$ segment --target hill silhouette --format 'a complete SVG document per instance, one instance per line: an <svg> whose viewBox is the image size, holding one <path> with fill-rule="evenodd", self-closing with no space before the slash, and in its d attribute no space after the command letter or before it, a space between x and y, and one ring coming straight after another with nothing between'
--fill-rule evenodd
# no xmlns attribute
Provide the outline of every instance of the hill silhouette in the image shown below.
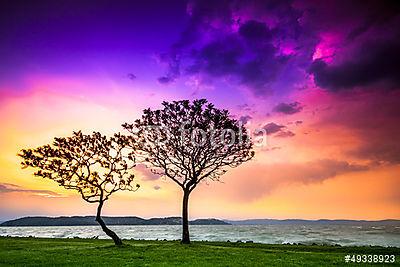
<svg viewBox="0 0 400 267"><path fill-rule="evenodd" d="M72 217L65 216L55 217L37 216L32 217L25 217L7 221L0 224L0 226L73 226L96 225L95 216L70 216ZM105 216L104 219L105 223L109 225L180 225L182 221L181 217L176 217L154 218L146 219L134 216L126 217L109 217ZM214 219L197 219L190 221L190 224L195 225L228 225L229 223L220 220Z"/></svg>

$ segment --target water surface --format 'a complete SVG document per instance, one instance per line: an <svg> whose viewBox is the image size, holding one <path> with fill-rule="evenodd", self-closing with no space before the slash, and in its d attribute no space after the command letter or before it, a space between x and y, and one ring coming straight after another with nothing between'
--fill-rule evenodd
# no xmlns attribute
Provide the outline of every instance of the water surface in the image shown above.
<svg viewBox="0 0 400 267"><path fill-rule="evenodd" d="M243 241L249 241L272 244L294 243L313 244L311 243L350 246L374 245L383 246L391 246L400 247L400 226L372 226L350 225L322 225L308 224L302 225L295 224L291 225L194 225L190 226L191 239L196 240L219 241L228 241L235 242L239 240ZM26 237L30 236L39 237L62 238L91 238L96 237L101 238L108 238L102 231L99 226L43 226L39 227L0 227L0 236L11 236ZM109 226L124 239L169 240L176 240L181 238L181 226L177 225L134 225L130 226Z"/></svg>

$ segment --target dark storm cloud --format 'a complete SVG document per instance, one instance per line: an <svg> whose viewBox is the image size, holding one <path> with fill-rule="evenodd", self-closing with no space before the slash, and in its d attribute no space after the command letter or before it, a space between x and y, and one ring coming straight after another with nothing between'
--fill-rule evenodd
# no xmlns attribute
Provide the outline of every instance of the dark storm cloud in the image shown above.
<svg viewBox="0 0 400 267"><path fill-rule="evenodd" d="M195 63L188 67L188 73L197 73L203 71L207 73L212 76L222 76L237 72L239 71L239 60L243 53L243 49L239 42L234 36L229 36L225 38L220 40L216 40L206 45L198 51L193 51L193 56Z"/></svg>
<svg viewBox="0 0 400 267"><path fill-rule="evenodd" d="M387 86L394 87L398 85L396 62L399 58L397 38L399 25L399 4L395 1L326 1L322 2L308 1L257 1L196 1L189 1L188 8L189 21L179 40L171 47L168 73L158 80L162 83L168 83L183 75L204 75L213 79L222 79L245 86L258 96L270 95L272 91L291 91L307 81L307 69L314 77L317 86L333 91L368 86L377 82L384 82ZM323 40L322 36L341 35L334 48L338 60L327 63L321 59L313 61L313 55L317 47ZM382 45L375 42L382 39ZM355 51L346 51L348 47ZM345 50L346 56L341 55ZM352 56L357 52L357 56Z"/></svg>
<svg viewBox="0 0 400 267"><path fill-rule="evenodd" d="M363 18L363 20L358 27L356 27L348 34L347 39L349 40L353 40L367 31L376 26L381 27L385 25L389 21L400 14L400 6L399 1L395 0L383 0L379 5L379 1L366 1L362 2L364 7L371 10Z"/></svg>
<svg viewBox="0 0 400 267"><path fill-rule="evenodd" d="M400 44L400 1L389 1L329 1L316 7L315 11L305 19L310 27L333 36L341 41L330 47L335 51L329 63L324 58L313 61L308 70L314 77L314 81L317 86L334 92L354 89L369 90L373 87L378 90L397 89L400 84L398 63L400 59L400 53L398 48Z"/></svg>
<svg viewBox="0 0 400 267"><path fill-rule="evenodd" d="M204 75L215 79L226 78L235 83L246 86L258 96L270 91L272 84L283 71L291 56L280 51L277 36L293 36L293 29L287 29L283 22L271 29L262 19L241 18L234 15L250 6L254 9L261 10L262 14L274 13L284 17L285 22L296 23L297 14L291 6L291 1L251 1L247 2L235 1L190 1L188 5L188 11L190 18L187 28L182 34L180 40L171 47L169 68L166 75L159 78L159 82L166 83L173 81L182 74L189 75Z"/></svg>
<svg viewBox="0 0 400 267"><path fill-rule="evenodd" d="M205 74L212 77L228 77L239 83L253 88L255 92L259 93L265 90L269 82L273 81L288 59L288 57L277 55L277 50L272 43L271 34L263 22L249 21L240 26L239 30L239 34L231 34L212 40L200 48L191 52L191 60L193 63L186 67L186 73L191 74Z"/></svg>
<svg viewBox="0 0 400 267"><path fill-rule="evenodd" d="M172 48L174 50L179 50L186 47L190 46L201 38L202 34L205 29L210 29L210 23L217 20L220 24L227 24L231 23L232 19L232 15L230 5L231 5L230 1L226 0L217 1L209 0L203 0L199 1L195 0L196 1L188 1L187 8L190 19L186 28L182 33L178 42L175 43Z"/></svg>
<svg viewBox="0 0 400 267"><path fill-rule="evenodd" d="M358 53L341 64L335 64L329 65L322 60L317 60L313 62L310 68L310 73L314 74L314 82L320 87L335 91L350 89L357 87L367 87L381 82L380 87L400 89L400 37L396 40L390 40L379 43L371 43L365 44L358 49Z"/></svg>
<svg viewBox="0 0 400 267"><path fill-rule="evenodd" d="M303 108L299 102L295 102L291 103L281 103L274 107L273 110L275 112L286 114L294 114L300 112Z"/></svg>
<svg viewBox="0 0 400 267"><path fill-rule="evenodd" d="M314 77L314 81L317 86L334 92L354 89L369 90L373 87L379 90L399 88L399 67L400 54L399 50L400 40L400 1L329 1L312 6L311 2L305 5L313 11L303 17L308 27L322 33L329 34L340 41L330 47L334 52L329 63L323 58L312 61L308 70Z"/></svg>
<svg viewBox="0 0 400 267"><path fill-rule="evenodd" d="M240 26L239 30L239 34L246 39L250 41L257 42L262 42L266 40L271 40L272 35L270 31L264 23L253 20L251 20Z"/></svg>

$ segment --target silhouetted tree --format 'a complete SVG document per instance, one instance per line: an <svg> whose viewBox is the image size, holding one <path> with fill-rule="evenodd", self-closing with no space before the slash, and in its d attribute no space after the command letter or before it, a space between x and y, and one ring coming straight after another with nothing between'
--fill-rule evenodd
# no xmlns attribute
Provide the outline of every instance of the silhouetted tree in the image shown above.
<svg viewBox="0 0 400 267"><path fill-rule="evenodd" d="M101 212L105 201L115 192L122 190L136 191L140 185L133 185L134 175L130 173L130 169L134 166L134 158L131 150L127 148L128 138L120 134L116 134L112 137L108 138L95 131L92 135L86 135L79 131L73 133L72 137L67 137L55 138L52 145L46 145L33 149L23 149L19 155L23 160L21 163L23 168L30 167L39 169L34 174L37 176L50 179L67 189L73 189L78 191L84 200L90 203L98 203L96 219L106 234L113 239L115 245L122 245L122 241L117 234L108 228L101 217Z"/></svg>
<svg viewBox="0 0 400 267"><path fill-rule="evenodd" d="M206 179L218 181L220 176L226 172L228 167L236 167L242 163L249 160L254 156L253 145L244 126L230 116L228 111L215 108L213 104L209 103L204 99L191 102L187 100L162 103L163 109L157 110L145 109L141 119L136 120L133 124L124 123L122 126L131 133L131 143L135 151L137 160L144 162L156 173L168 177L180 186L183 190L182 219L183 230L181 242L185 244L190 243L188 220L188 203L190 194L200 182Z"/></svg>

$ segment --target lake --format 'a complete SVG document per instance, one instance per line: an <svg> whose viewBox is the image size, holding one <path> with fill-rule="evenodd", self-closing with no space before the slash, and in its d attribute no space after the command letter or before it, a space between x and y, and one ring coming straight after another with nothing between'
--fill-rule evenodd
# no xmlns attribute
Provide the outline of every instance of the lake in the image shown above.
<svg viewBox="0 0 400 267"><path fill-rule="evenodd" d="M348 246L360 246L364 245L389 246L400 247L400 226L388 226L342 225L312 224L274 225L194 225L190 226L191 239L196 240L219 241L228 241L235 242L239 240L244 242L249 241L272 244L295 243L312 244L312 243ZM0 236L9 236L26 237L31 236L38 237L61 238L72 238L76 237L85 238L108 238L101 230L100 226L53 226L47 227L44 226L40 227L0 227ZM120 226L109 226L124 239L169 240L176 240L181 238L181 225L135 225L129 226L124 225Z"/></svg>

